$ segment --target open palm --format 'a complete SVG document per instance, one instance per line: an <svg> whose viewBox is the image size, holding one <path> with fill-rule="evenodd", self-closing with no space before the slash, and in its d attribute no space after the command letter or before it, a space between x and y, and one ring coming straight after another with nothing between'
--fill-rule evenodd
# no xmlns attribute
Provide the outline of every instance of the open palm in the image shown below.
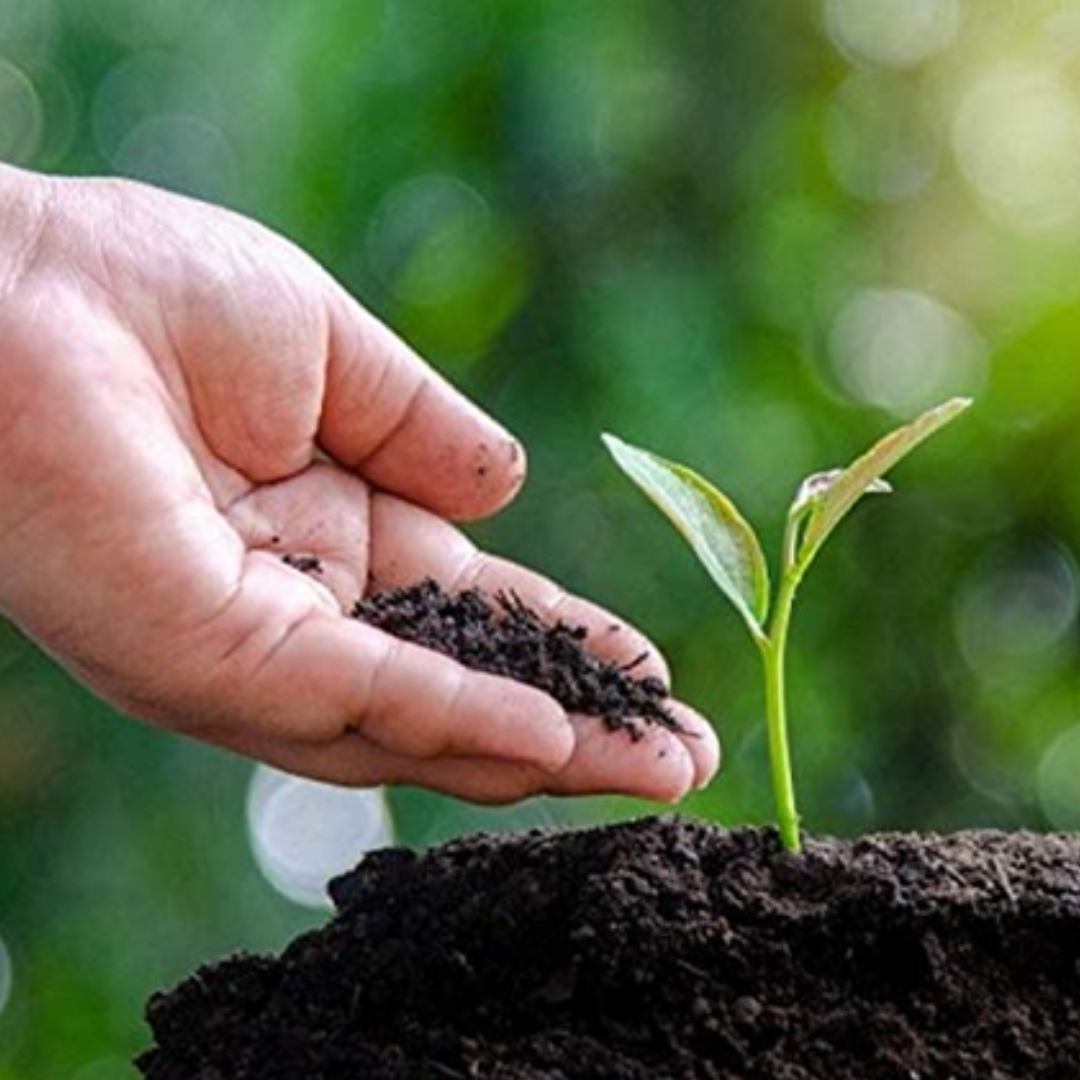
<svg viewBox="0 0 1080 1080"><path fill-rule="evenodd" d="M449 588L513 588L542 613L588 626L595 651L627 660L649 647L633 629L529 571L481 553L449 521L482 518L512 499L525 475L524 455L518 443L426 366L303 253L265 229L228 212L122 181L55 181L4 172L0 271L0 607L82 680L130 714L306 775L349 784L412 783L486 802L504 802L537 793L620 791L673 801L713 775L719 754L711 728L684 706L676 706L687 737L652 728L640 743L608 734L596 721L570 716L539 690L465 669L445 657L393 639L342 614L364 590L433 576ZM317 555L325 571L315 579L283 563L282 553ZM664 675L662 660L651 649L652 673Z"/></svg>

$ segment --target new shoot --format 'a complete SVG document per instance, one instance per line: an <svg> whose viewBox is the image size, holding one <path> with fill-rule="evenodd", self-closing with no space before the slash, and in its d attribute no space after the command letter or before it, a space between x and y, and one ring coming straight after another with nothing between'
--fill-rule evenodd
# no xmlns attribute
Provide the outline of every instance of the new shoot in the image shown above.
<svg viewBox="0 0 1080 1080"><path fill-rule="evenodd" d="M800 820L797 808L788 735L785 664L793 604L801 582L829 536L864 495L892 491L883 478L901 460L972 405L969 398L956 398L930 411L886 437L847 468L818 473L803 482L787 514L778 586L773 594L767 562L758 537L730 499L694 471L607 435L602 438L618 465L670 520L696 554L718 588L738 610L761 654L765 679L768 744L780 834L784 846L793 853L801 850Z"/></svg>

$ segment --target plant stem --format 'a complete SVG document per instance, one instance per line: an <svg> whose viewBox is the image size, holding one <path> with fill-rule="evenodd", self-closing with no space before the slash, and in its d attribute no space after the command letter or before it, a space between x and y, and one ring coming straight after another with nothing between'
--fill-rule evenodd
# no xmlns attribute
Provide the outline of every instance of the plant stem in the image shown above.
<svg viewBox="0 0 1080 1080"><path fill-rule="evenodd" d="M798 566L787 566L777 596L768 640L762 646L766 687L767 724L771 771L782 843L787 850L794 853L801 852L800 827L795 795L787 723L785 667L787 642L794 599L801 575Z"/></svg>

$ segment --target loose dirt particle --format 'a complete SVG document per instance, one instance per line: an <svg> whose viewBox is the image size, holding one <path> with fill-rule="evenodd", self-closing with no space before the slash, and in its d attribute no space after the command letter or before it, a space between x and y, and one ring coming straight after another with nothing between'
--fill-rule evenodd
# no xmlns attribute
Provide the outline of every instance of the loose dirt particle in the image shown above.
<svg viewBox="0 0 1080 1080"><path fill-rule="evenodd" d="M303 573L318 575L323 573L323 567L322 562L317 556L286 554L282 557L282 561L291 567Z"/></svg>

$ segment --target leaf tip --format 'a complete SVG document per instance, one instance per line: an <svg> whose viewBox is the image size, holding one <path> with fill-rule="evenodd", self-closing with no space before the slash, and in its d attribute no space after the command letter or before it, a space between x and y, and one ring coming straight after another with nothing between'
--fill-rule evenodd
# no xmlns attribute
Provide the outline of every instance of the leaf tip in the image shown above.
<svg viewBox="0 0 1080 1080"><path fill-rule="evenodd" d="M939 408L941 412L949 413L952 416L957 416L971 408L975 403L975 399L970 396L957 396L948 400Z"/></svg>
<svg viewBox="0 0 1080 1080"><path fill-rule="evenodd" d="M638 454L632 446L616 436L605 432L601 434L601 439L606 449L614 461L624 472L628 470Z"/></svg>

